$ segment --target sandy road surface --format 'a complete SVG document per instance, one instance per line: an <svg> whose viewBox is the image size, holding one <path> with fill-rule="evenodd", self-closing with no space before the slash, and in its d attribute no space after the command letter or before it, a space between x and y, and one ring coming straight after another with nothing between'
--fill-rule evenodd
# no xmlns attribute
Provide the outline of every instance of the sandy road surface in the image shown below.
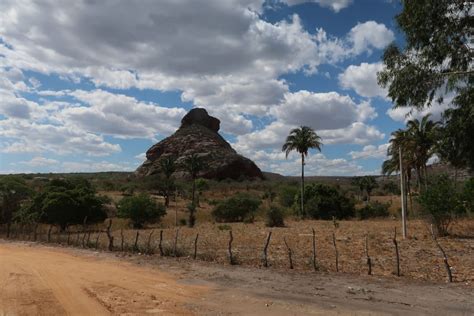
<svg viewBox="0 0 474 316"><path fill-rule="evenodd" d="M189 314L182 306L185 301L194 300L208 290L202 286L180 285L169 275L116 260L99 257L93 253L84 252L79 255L71 251L42 247L30 247L19 244L0 244L0 315L60 315L64 314L77 315L100 315L129 313L131 312L139 314L150 313Z"/></svg>
<svg viewBox="0 0 474 316"><path fill-rule="evenodd" d="M105 315L109 314L132 315L166 314L229 315L379 315L474 315L474 288L460 284L453 285L412 282L337 274L302 273L223 266L216 264L164 258L136 256L117 259L114 254L62 248L56 248L24 243L6 243L0 241L0 315Z"/></svg>

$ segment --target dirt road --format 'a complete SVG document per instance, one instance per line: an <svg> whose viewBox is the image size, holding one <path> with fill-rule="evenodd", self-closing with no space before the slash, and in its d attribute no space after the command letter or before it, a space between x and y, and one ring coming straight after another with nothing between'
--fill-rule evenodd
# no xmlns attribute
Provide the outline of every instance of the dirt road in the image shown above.
<svg viewBox="0 0 474 316"><path fill-rule="evenodd" d="M405 314L474 315L474 293L472 288L461 285L425 284L407 283L385 279L381 280L341 275L286 273L268 270L221 266L212 264L145 257L117 258L112 254L70 249L55 248L30 244L0 242L0 315L96 315L119 314L131 315L152 314L196 314L225 315L229 314L256 315L268 314L277 315L378 314Z"/></svg>

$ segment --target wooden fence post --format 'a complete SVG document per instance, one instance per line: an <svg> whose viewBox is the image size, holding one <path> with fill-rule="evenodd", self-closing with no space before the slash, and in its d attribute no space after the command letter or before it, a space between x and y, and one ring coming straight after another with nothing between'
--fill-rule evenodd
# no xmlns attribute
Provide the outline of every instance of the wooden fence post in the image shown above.
<svg viewBox="0 0 474 316"><path fill-rule="evenodd" d="M151 243L151 239L154 232L154 230L152 230L148 237L146 248L146 252L149 254L152 254Z"/></svg>
<svg viewBox="0 0 474 316"><path fill-rule="evenodd" d="M50 243L51 239L51 232L53 227L52 223L49 228L47 238L47 242Z"/></svg>
<svg viewBox="0 0 474 316"><path fill-rule="evenodd" d="M312 245L313 255L312 259L313 267L314 271L317 271L316 254L316 244L315 231L313 227L312 230Z"/></svg>
<svg viewBox="0 0 474 316"><path fill-rule="evenodd" d="M270 241L272 233L272 231L270 231L266 240L266 242L263 250L264 260L264 267L268 267L268 261L267 254L268 248Z"/></svg>
<svg viewBox="0 0 474 316"><path fill-rule="evenodd" d="M121 238L121 252L125 251L124 250L124 240L123 227L120 232Z"/></svg>
<svg viewBox="0 0 474 316"><path fill-rule="evenodd" d="M232 230L229 230L229 237L230 237L228 245L229 260L231 265L233 265L235 264L235 260L233 256L232 250L232 246L233 238Z"/></svg>
<svg viewBox="0 0 474 316"><path fill-rule="evenodd" d="M34 230L33 240L36 242L37 240L37 233L38 223L35 223Z"/></svg>
<svg viewBox="0 0 474 316"><path fill-rule="evenodd" d="M174 244L173 249L174 258L175 257L177 257L177 246L178 242L179 228L176 229Z"/></svg>
<svg viewBox="0 0 474 316"><path fill-rule="evenodd" d="M96 239L95 245L95 249L98 249L98 245L101 233L103 232L99 231L97 236Z"/></svg>
<svg viewBox="0 0 474 316"><path fill-rule="evenodd" d="M108 251L113 251L114 245L113 247L114 239L114 238L112 234L111 233L112 219L109 219L109 222L106 228L106 234L108 238Z"/></svg>
<svg viewBox="0 0 474 316"><path fill-rule="evenodd" d="M449 266L448 258L444 250L439 243L434 233L433 229L433 225L431 223L431 233L432 237L441 253L443 257L443 260L444 264L448 277L448 281L449 283L453 282L453 279L450 264Z"/></svg>
<svg viewBox="0 0 474 316"><path fill-rule="evenodd" d="M163 231L161 228L160 233L159 246L160 256L164 256L164 253L162 245L163 237Z"/></svg>
<svg viewBox="0 0 474 316"><path fill-rule="evenodd" d="M133 249L134 252L138 252L139 251L138 244L139 234L139 230L137 230L134 244Z"/></svg>
<svg viewBox="0 0 474 316"><path fill-rule="evenodd" d="M372 273L372 263L371 259L369 255L368 246L368 235L366 235L365 242L365 249L367 262L368 268L368 275L371 275Z"/></svg>
<svg viewBox="0 0 474 316"><path fill-rule="evenodd" d="M292 269L293 269L292 252L292 251L288 244L286 240L286 237L284 237L284 242L287 248L288 254L289 264L289 268Z"/></svg>
<svg viewBox="0 0 474 316"><path fill-rule="evenodd" d="M335 258L336 272L339 272L339 258L338 249L337 249L335 233L333 232L332 236L333 244L335 252Z"/></svg>
<svg viewBox="0 0 474 316"><path fill-rule="evenodd" d="M397 231L395 226L394 230L394 234L393 241L395 247L396 263L396 274L399 278L400 276L400 257L398 245L397 238Z"/></svg>
<svg viewBox="0 0 474 316"><path fill-rule="evenodd" d="M193 259L195 260L197 256L197 245L199 234L200 233L197 233L194 241L194 250Z"/></svg>

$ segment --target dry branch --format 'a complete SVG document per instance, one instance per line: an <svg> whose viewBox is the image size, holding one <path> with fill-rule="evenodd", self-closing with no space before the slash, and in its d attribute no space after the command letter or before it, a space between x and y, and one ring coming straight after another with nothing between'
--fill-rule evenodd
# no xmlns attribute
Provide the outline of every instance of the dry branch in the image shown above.
<svg viewBox="0 0 474 316"><path fill-rule="evenodd" d="M164 254L162 245L163 237L163 230L160 230L160 234L159 245L160 256L163 256Z"/></svg>
<svg viewBox="0 0 474 316"><path fill-rule="evenodd" d="M195 260L197 256L197 244L199 235L197 232L194 242L194 250L193 259Z"/></svg>
<svg viewBox="0 0 474 316"><path fill-rule="evenodd" d="M443 257L443 260L444 264L448 277L448 281L449 283L453 282L453 279L450 264L449 266L448 258L444 250L439 243L434 233L433 229L433 225L431 223L431 233L432 237L441 253Z"/></svg>
<svg viewBox="0 0 474 316"><path fill-rule="evenodd" d="M372 275L372 261L370 255L369 257L368 242L368 235L366 235L365 240L365 250L367 262L368 268L368 275Z"/></svg>
<svg viewBox="0 0 474 316"><path fill-rule="evenodd" d="M228 245L229 261L231 265L233 265L235 264L235 260L232 253L232 247L233 237L232 230L229 230L229 241Z"/></svg>
<svg viewBox="0 0 474 316"><path fill-rule="evenodd" d="M284 237L284 242L286 246L288 251L289 267L291 269L295 268L293 266L292 255L292 251L288 244L286 240L286 237Z"/></svg>
<svg viewBox="0 0 474 316"><path fill-rule="evenodd" d="M333 244L335 252L335 258L336 272L339 272L339 258L338 249L337 249L335 233L333 232L332 236Z"/></svg>
<svg viewBox="0 0 474 316"><path fill-rule="evenodd" d="M272 233L271 231L270 231L266 240L266 242L263 250L264 260L264 264L263 262L264 267L268 267L268 257L267 259L268 248L270 241Z"/></svg>
<svg viewBox="0 0 474 316"><path fill-rule="evenodd" d="M395 226L394 230L394 234L393 241L395 247L396 263L396 274L399 278L400 274L400 256L397 239L397 231Z"/></svg>

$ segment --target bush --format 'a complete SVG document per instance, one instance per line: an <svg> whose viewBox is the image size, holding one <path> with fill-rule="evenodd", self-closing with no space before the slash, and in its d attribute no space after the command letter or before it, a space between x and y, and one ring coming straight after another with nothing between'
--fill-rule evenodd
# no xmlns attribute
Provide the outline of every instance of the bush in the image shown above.
<svg viewBox="0 0 474 316"><path fill-rule="evenodd" d="M245 194L238 194L234 196L225 200L219 202L215 207L211 213L214 219L218 222L252 222L254 218L256 212L261 203L261 201L255 198Z"/></svg>
<svg viewBox="0 0 474 316"><path fill-rule="evenodd" d="M268 210L266 214L266 226L269 227L283 227L285 226L284 221L285 214L281 208L275 206L271 206Z"/></svg>
<svg viewBox="0 0 474 316"><path fill-rule="evenodd" d="M338 190L334 187L322 184L310 184L305 189L305 216L315 219L319 219L330 220L334 217L338 219L342 219L352 217L354 216L354 205L353 201L345 196ZM294 206L295 210L299 208L297 201L300 201L300 194L298 193L295 198Z"/></svg>
<svg viewBox="0 0 474 316"><path fill-rule="evenodd" d="M366 205L362 208L356 210L356 217L359 219L364 219L382 217L386 217L390 214L388 210L390 205L389 203L383 203L376 201L375 202L371 202Z"/></svg>
<svg viewBox="0 0 474 316"><path fill-rule="evenodd" d="M117 213L118 217L125 218L129 218L132 222L134 228L142 228L145 223L149 223L158 222L166 213L166 209L162 203L157 203L147 194L139 194L141 195L129 196L125 197L118 203L117 208Z"/></svg>
<svg viewBox="0 0 474 316"><path fill-rule="evenodd" d="M289 208L294 204L295 198L299 191L299 188L296 186L284 186L279 189L278 196L278 200L281 206Z"/></svg>
<svg viewBox="0 0 474 316"><path fill-rule="evenodd" d="M462 195L462 202L467 214L472 215L474 212L474 178L471 178L465 182Z"/></svg>
<svg viewBox="0 0 474 316"><path fill-rule="evenodd" d="M428 217L435 226L439 235L443 236L447 235L449 227L452 222L456 217L464 212L460 198L460 194L456 191L454 182L446 175L441 175L430 179L430 180L426 189L422 191L418 199L418 201L422 208L423 213Z"/></svg>
<svg viewBox="0 0 474 316"><path fill-rule="evenodd" d="M54 179L45 186L43 191L36 194L29 207L17 215L20 220L31 218L38 218L40 222L59 225L63 231L67 225L82 223L87 216L87 223L99 222L104 220L107 216L104 206L108 199L98 196L88 180L80 178L76 178L68 180Z"/></svg>

